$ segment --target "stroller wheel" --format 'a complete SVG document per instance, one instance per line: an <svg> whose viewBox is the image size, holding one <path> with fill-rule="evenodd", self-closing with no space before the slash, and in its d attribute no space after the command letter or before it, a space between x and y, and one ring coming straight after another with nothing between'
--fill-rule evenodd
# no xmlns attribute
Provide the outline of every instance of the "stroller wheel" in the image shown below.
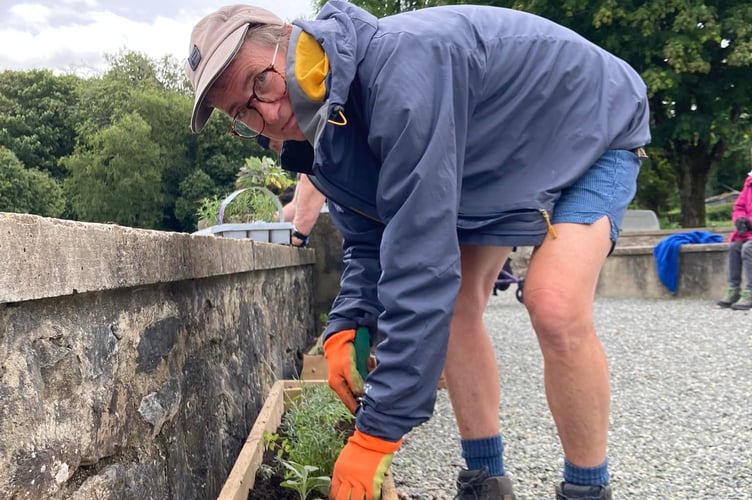
<svg viewBox="0 0 752 500"><path fill-rule="evenodd" d="M522 304L524 304L523 296L524 280L522 280L522 279L518 281L518 287L515 293L515 296L518 301Z"/></svg>

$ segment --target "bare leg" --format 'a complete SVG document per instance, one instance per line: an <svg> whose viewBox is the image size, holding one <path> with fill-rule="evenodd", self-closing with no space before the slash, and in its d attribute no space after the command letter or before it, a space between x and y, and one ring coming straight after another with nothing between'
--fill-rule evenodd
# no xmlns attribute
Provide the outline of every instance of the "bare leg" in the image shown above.
<svg viewBox="0 0 752 500"><path fill-rule="evenodd" d="M451 325L445 373L450 399L454 410L460 434L463 439L485 438L499 433L499 420L500 388L498 370L494 350L483 322L483 314L493 287L494 282L506 258L510 254L511 248L474 246L462 245L461 250L461 260L462 280Z"/></svg>
<svg viewBox="0 0 752 500"><path fill-rule="evenodd" d="M533 254L525 284L525 302L543 354L545 387L550 410L554 418L567 461L581 467L596 467L604 462L606 455L610 400L609 373L605 354L595 332L592 308L599 273L611 246L609 237L610 223L605 216L591 225L559 224L555 226L558 237L554 239L547 235L545 241Z"/></svg>

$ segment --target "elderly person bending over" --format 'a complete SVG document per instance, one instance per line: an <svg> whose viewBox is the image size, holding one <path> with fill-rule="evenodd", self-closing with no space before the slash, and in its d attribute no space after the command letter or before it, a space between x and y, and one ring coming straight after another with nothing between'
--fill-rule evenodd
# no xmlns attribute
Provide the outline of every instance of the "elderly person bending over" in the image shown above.
<svg viewBox="0 0 752 500"><path fill-rule="evenodd" d="M329 314L324 347L329 366L329 382L356 417L356 430L335 463L330 498L379 498L384 474L406 433L432 416L438 382L443 366L467 464L457 480L459 498L513 499L511 480L505 473L499 418L500 386L495 354L483 322L483 312L501 266L514 246L535 246L526 279L525 301L543 356L546 394L564 453L563 481L556 485L556 498L611 499L607 454L610 393L608 364L594 327L592 312L597 276L619 232L619 225L635 192L643 145L650 141L645 83L627 63L565 28L537 16L508 9L466 5L431 8L378 19L352 4L331 0L315 20L286 23L268 11L249 6L225 7L201 20L192 32L187 72L196 93L191 128L198 133L215 108L230 117L234 134L307 141L315 154L309 178L330 201L331 217L343 235L346 261L341 290ZM377 367L363 380L353 368L355 330L367 326L380 341L376 347Z"/></svg>

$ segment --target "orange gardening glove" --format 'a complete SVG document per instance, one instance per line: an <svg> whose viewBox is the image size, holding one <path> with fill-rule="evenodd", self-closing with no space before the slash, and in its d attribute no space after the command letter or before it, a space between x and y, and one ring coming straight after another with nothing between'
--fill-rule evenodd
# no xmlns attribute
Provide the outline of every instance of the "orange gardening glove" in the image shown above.
<svg viewBox="0 0 752 500"><path fill-rule="evenodd" d="M324 343L323 347L328 366L328 384L336 393L351 413L355 414L358 407L357 397L363 396L364 382L356 367L356 353L354 342L356 331L352 329L341 331L331 335Z"/></svg>
<svg viewBox="0 0 752 500"><path fill-rule="evenodd" d="M393 453L401 446L401 441L391 442L363 433L356 429L353 435L341 452L334 466L329 496L330 500L378 500L381 496L381 489L384 477L392 461Z"/></svg>

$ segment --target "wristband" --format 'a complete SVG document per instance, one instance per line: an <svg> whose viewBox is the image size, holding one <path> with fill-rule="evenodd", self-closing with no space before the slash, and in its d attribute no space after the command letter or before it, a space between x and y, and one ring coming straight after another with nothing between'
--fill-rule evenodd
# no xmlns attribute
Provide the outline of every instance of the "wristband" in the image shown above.
<svg viewBox="0 0 752 500"><path fill-rule="evenodd" d="M306 235L297 230L297 228L293 228L292 238L293 237L294 237L302 241L302 244L298 246L300 247L304 247L308 245L309 241L309 235Z"/></svg>

